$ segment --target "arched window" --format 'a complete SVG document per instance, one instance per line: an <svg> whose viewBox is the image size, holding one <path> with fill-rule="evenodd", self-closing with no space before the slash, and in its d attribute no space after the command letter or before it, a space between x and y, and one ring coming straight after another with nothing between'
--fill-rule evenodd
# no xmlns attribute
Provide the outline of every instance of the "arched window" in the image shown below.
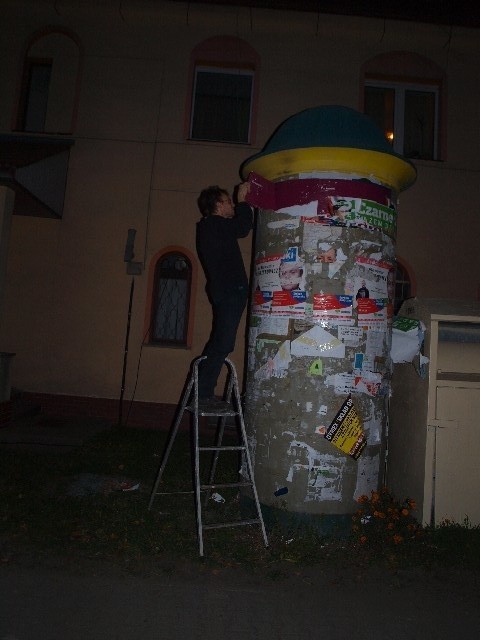
<svg viewBox="0 0 480 640"><path fill-rule="evenodd" d="M187 346L187 340L192 278L192 266L188 257L180 252L172 251L162 255L156 263L155 270L151 310L150 343L165 345Z"/></svg>
<svg viewBox="0 0 480 640"><path fill-rule="evenodd" d="M77 106L82 58L81 47L75 35L65 30L55 29L34 34L27 45L25 55L15 123L15 130L36 133L64 134L73 132Z"/></svg>
<svg viewBox="0 0 480 640"><path fill-rule="evenodd" d="M190 88L187 107L188 121L187 138L191 140L249 144L255 139L255 119L258 94L259 58L254 49L246 42L238 38L217 35L201 43L192 51L190 71Z"/></svg>
<svg viewBox="0 0 480 640"><path fill-rule="evenodd" d="M409 52L397 51L379 55L368 61L363 68L362 88L363 94L362 105L364 112L375 121L396 152L408 158L428 160L439 160L445 157L445 138L443 134L446 104L445 72L433 62L422 56Z"/></svg>
<svg viewBox="0 0 480 640"><path fill-rule="evenodd" d="M409 270L402 261L397 258L396 262L395 279L394 315L397 315L403 302L407 299L415 295L415 284Z"/></svg>

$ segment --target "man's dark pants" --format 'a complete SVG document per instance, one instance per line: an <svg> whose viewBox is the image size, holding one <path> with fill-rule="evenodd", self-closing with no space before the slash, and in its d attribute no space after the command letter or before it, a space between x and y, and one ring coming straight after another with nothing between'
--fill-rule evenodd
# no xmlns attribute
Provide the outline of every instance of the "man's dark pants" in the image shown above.
<svg viewBox="0 0 480 640"><path fill-rule="evenodd" d="M237 331L247 299L248 293L247 287L237 287L230 292L212 301L213 317L212 331L209 340L204 349L202 355L208 358L201 363L199 371L199 398L213 397L217 381L226 357L234 350Z"/></svg>

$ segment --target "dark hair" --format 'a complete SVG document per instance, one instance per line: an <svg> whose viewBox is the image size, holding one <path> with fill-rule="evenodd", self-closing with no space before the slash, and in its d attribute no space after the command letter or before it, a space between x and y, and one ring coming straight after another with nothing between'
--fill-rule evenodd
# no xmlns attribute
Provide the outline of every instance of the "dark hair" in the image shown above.
<svg viewBox="0 0 480 640"><path fill-rule="evenodd" d="M226 195L228 196L228 192L217 185L207 187L201 192L197 200L197 203L202 216L206 217L213 214L216 208L217 203Z"/></svg>

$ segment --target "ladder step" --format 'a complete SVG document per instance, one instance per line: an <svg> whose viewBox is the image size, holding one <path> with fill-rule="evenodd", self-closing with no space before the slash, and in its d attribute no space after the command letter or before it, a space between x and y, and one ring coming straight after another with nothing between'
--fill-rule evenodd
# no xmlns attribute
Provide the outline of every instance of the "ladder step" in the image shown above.
<svg viewBox="0 0 480 640"><path fill-rule="evenodd" d="M250 519L252 520L237 521L226 523L222 523L202 525L202 528L206 530L207 529L225 528L239 526L258 524L260 524L260 519Z"/></svg>
<svg viewBox="0 0 480 640"><path fill-rule="evenodd" d="M203 405L199 403L198 408L198 416L236 416L240 413L234 409L230 403L224 401L210 405ZM195 405L190 404L185 407L186 410L195 415Z"/></svg>
<svg viewBox="0 0 480 640"><path fill-rule="evenodd" d="M220 488L239 487L244 487L253 486L253 483L244 481L245 482L229 483L224 483L206 484L202 484L199 489L203 490Z"/></svg>
<svg viewBox="0 0 480 640"><path fill-rule="evenodd" d="M246 447L242 445L226 446L220 445L222 446L204 446L198 447L199 452L200 451L243 451L247 448Z"/></svg>

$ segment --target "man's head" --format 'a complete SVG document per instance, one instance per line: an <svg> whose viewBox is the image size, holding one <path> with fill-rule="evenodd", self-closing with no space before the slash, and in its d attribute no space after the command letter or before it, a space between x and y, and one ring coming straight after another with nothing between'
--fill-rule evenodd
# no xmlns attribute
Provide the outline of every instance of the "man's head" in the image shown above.
<svg viewBox="0 0 480 640"><path fill-rule="evenodd" d="M197 201L202 216L207 217L213 215L217 215L226 218L232 218L234 215L234 209L231 197L227 191L215 185L216 186L210 186L203 190L200 194Z"/></svg>

